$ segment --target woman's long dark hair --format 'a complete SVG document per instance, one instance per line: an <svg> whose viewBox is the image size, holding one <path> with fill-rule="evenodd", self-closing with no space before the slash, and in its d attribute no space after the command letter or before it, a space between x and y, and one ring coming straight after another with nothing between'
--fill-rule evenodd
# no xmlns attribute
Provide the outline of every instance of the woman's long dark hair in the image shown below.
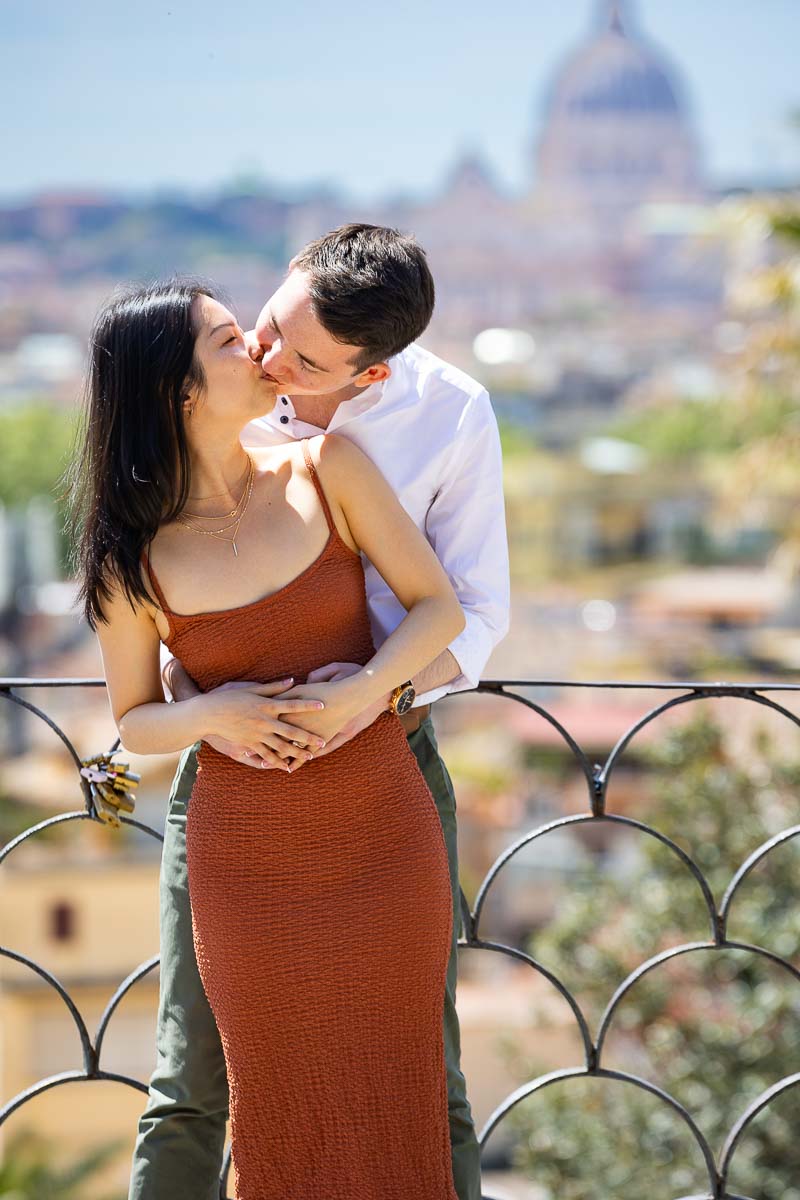
<svg viewBox="0 0 800 1200"><path fill-rule="evenodd" d="M121 588L131 604L151 599L141 567L142 556L162 522L173 519L185 505L190 485L189 457L182 410L189 388L205 383L195 358L196 331L192 318L192 303L198 295L217 296L207 283L192 279L174 279L118 291L98 314L91 337L80 448L72 465L70 485L73 518L77 529L76 561L81 581L80 597L91 628L105 619L102 602L110 599L115 586Z"/></svg>

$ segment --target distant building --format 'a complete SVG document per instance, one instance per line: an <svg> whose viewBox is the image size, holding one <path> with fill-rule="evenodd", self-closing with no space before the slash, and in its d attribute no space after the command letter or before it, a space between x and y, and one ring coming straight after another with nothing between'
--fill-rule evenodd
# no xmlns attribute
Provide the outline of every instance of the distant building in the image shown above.
<svg viewBox="0 0 800 1200"><path fill-rule="evenodd" d="M191 270L220 280L249 314L277 284L286 262L305 241L345 221L366 219L413 230L427 250L437 282L438 303L427 344L471 370L480 367L470 351L476 333L496 326L543 331L533 364L500 384L547 394L553 410L576 404L568 379L608 377L595 360L614 361L611 405L642 370L705 345L722 309L725 251L714 226L717 201L705 182L702 156L681 76L639 29L633 0L599 0L593 28L553 75L531 155L532 183L521 195L511 195L496 183L480 156L471 151L456 162L437 195L425 200L407 196L369 204L352 202L323 186L292 197L257 183L214 197L155 196L145 201L69 192L38 196L28 205L0 210L0 353L11 355L24 334L84 333L92 311L116 280ZM567 331L578 351L556 345L559 331Z"/></svg>
<svg viewBox="0 0 800 1200"><path fill-rule="evenodd" d="M401 214L429 249L448 313L454 310L459 326L526 322L548 316L585 316L611 302L622 307L720 310L724 264L720 242L709 233L715 201L705 186L701 152L678 74L639 32L629 8L618 1L600 3L596 26L556 73L545 104L543 120L534 151L534 181L527 195L513 199L499 193L483 165L472 156L459 163L437 203Z"/></svg>
<svg viewBox="0 0 800 1200"><path fill-rule="evenodd" d="M567 60L556 77L546 107L546 117L536 152L536 204L542 212L563 220L568 217L594 229L596 236L609 239L622 233L624 224L642 205L658 201L698 202L705 199L699 150L678 78L659 53L637 34L629 14L623 15L623 3L602 3L599 29Z"/></svg>

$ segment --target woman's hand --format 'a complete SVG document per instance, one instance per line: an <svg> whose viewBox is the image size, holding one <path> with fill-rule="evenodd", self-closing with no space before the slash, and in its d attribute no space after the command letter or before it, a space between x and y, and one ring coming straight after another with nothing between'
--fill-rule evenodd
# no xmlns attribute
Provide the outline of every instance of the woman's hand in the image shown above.
<svg viewBox="0 0 800 1200"><path fill-rule="evenodd" d="M365 706L356 674L351 674L330 682L313 682L293 687L283 694L287 700L301 700L305 702L315 699L323 701L324 710L305 714L302 719L302 728L316 734L326 743L338 734ZM294 727L294 718L290 716L289 721Z"/></svg>
<svg viewBox="0 0 800 1200"><path fill-rule="evenodd" d="M299 697L284 680L267 684L234 682L225 684L204 694L202 702L208 710L208 724L211 732L203 738L218 751L248 765L264 767L276 767L290 773L312 757L312 752L322 747L327 740L309 724L311 712L316 716L325 708L324 701L315 694ZM278 718L293 713L299 724L289 724Z"/></svg>
<svg viewBox="0 0 800 1200"><path fill-rule="evenodd" d="M315 758L324 757L338 749L371 724L388 709L391 697L391 691L365 708L360 707L358 711L333 738L328 740L324 748L314 753ZM306 684L312 684L323 681L334 682L359 673L363 669L359 663L335 662L313 670L307 675Z"/></svg>

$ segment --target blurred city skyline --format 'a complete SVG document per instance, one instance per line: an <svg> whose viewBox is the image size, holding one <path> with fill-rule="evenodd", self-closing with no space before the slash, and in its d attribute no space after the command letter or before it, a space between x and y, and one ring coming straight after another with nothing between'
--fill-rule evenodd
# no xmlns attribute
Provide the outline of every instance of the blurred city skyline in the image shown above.
<svg viewBox="0 0 800 1200"><path fill-rule="evenodd" d="M70 7L33 0L8 18L0 58L6 111L16 114L7 131L2 200L46 190L211 190L245 177L260 180L283 192L326 184L361 200L399 192L418 196L437 191L464 152L479 154L505 189L523 190L531 179L533 151L549 89L565 57L589 36L604 5L595 0L532 4L509 0L493 9L491 23L475 0L425 7L421 0L408 0L390 27L360 0L272 10L263 22L260 5L245 0L231 12L208 0L141 0L134 11L82 0ZM800 170L800 139L789 118L800 106L793 49L800 36L800 11L795 0L670 0L626 0L626 19L644 34L682 78L711 181L725 184L796 177Z"/></svg>

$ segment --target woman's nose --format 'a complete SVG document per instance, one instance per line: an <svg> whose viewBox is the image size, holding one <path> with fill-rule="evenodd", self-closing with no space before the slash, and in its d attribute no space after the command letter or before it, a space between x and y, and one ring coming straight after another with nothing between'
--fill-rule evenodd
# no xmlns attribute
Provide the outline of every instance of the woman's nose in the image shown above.
<svg viewBox="0 0 800 1200"><path fill-rule="evenodd" d="M246 348L250 357L253 362L260 362L263 356L264 349L259 342L254 330L245 331L244 338Z"/></svg>

